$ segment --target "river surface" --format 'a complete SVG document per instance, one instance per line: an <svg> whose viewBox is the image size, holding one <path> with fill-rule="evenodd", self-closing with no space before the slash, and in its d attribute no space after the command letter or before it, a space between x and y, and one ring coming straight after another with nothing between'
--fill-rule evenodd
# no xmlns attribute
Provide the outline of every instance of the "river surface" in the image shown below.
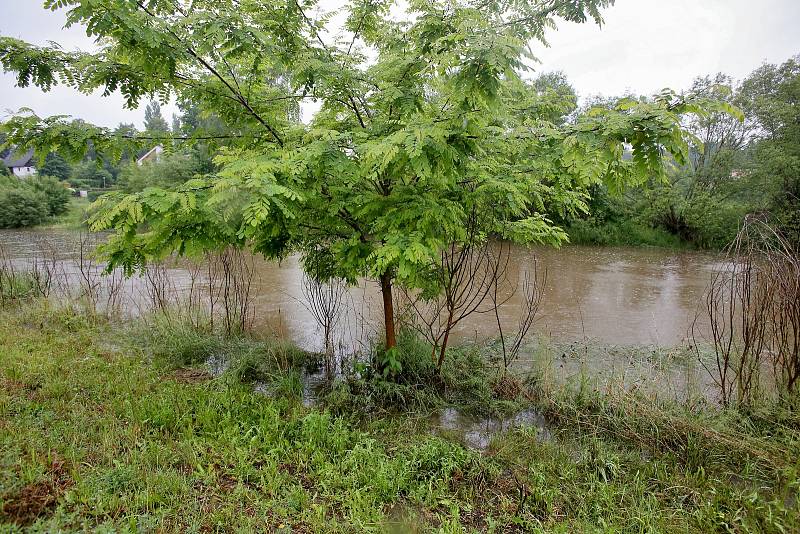
<svg viewBox="0 0 800 534"><path fill-rule="evenodd" d="M713 269L721 267L721 256L712 253L644 248L566 246L559 250L542 247L512 249L509 267L509 279L521 281L537 259L539 272L547 270L547 283L534 332L558 342L589 341L619 346L643 346L675 347L684 344ZM293 257L279 263L256 258L254 262L253 297L254 323L289 337L305 348L319 350L322 342L319 329L306 307L301 289L303 276L297 258ZM58 230L2 230L0 234L0 246L4 255L19 265L40 254L56 252L63 269L75 283L79 274L76 266L78 254L77 236L74 232ZM347 310L337 327L336 340L350 347L375 335L382 321L379 287L376 282L365 280L347 294ZM473 314L459 324L454 335L457 341L490 339L498 333L493 313ZM167 271L173 290L183 292L191 283L191 266L184 262L173 262ZM506 332L513 332L517 326L521 300L519 292L501 307L500 314ZM142 278L126 281L126 292L133 297L131 307L141 312Z"/></svg>

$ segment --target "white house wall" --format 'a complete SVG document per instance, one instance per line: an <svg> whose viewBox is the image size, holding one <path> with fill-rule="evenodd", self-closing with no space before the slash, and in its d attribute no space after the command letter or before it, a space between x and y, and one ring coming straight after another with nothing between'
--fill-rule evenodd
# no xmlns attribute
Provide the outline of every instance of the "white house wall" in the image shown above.
<svg viewBox="0 0 800 534"><path fill-rule="evenodd" d="M11 170L15 176L22 178L30 176L36 174L36 167L15 167Z"/></svg>

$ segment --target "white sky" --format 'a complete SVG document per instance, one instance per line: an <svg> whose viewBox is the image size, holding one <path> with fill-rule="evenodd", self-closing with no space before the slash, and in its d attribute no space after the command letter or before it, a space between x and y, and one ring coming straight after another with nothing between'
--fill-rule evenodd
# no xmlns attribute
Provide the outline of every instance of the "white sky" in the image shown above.
<svg viewBox="0 0 800 534"><path fill-rule="evenodd" d="M595 94L618 95L629 90L639 94L650 94L668 86L678 90L688 87L695 76L723 72L740 79L764 62L779 63L800 52L800 0L617 0L616 5L605 11L605 26L560 23L558 30L548 33L551 49L535 44L533 49L542 62L537 71L563 70L582 98ZM46 94L35 88L17 89L12 75L0 74L0 118L22 107L29 107L41 116L61 114L82 118L94 124L114 126L121 122L131 122L142 128L143 110L125 110L120 95L107 98L81 95L69 89L59 87ZM44 11L39 0L0 0L0 34L40 44L55 40L68 50L78 47L88 49L92 44L80 28L63 29L64 13ZM166 105L162 110L169 122L174 108ZM336 0L324 0L324 4L336 6Z"/></svg>

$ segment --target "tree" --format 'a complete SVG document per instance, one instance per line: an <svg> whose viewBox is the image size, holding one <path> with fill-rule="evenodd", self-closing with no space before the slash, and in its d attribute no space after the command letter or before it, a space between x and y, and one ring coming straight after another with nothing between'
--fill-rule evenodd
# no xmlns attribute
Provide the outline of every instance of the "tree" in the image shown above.
<svg viewBox="0 0 800 534"><path fill-rule="evenodd" d="M41 48L10 38L0 39L0 60L5 70L15 72L20 86L32 83L45 89L62 80L85 92L122 88L130 107L147 95L174 95L221 119L226 132L211 137L221 145L215 174L197 178L174 190L147 189L138 193L105 195L91 223L95 230L114 228L116 232L103 249L112 264L136 270L153 257L231 245L247 247L270 258L298 252L317 275L353 280L366 275L381 282L387 350L396 346L392 285L435 291L442 249L469 239L464 220L472 211L493 213L475 235L484 240L493 235L523 243L562 244L567 235L545 215L550 210L573 213L585 210L586 188L603 181L615 191L660 172L663 152L686 161L688 134L680 127L683 113L701 113L711 103L665 91L646 103L624 98L614 106L565 122L540 109L542 94L525 77L529 40L540 40L556 20L601 23L601 10L613 0L464 0L460 2L365 0L348 5L342 35L332 39L327 14L314 19L315 0L265 4L229 0L193 2L191 14L179 2L112 0L47 0L47 7L69 5L68 22L85 24L105 46L99 53L68 53L59 48ZM3 127L12 142L23 147L60 143L79 153L74 137L91 139L96 150L119 154L127 141L103 128L83 125L78 133L67 119L26 115L11 118ZM322 106L308 125L298 123L297 102L312 98ZM632 159L623 159L624 147L631 147Z"/></svg>
<svg viewBox="0 0 800 534"><path fill-rule="evenodd" d="M765 64L749 76L742 84L742 106L749 115L753 116L757 127L757 138L752 147L753 164L750 170L752 176L769 194L767 209L771 212L778 228L796 250L800 250L800 106L800 55L780 65Z"/></svg>
<svg viewBox="0 0 800 534"><path fill-rule="evenodd" d="M162 115L160 104L157 100L151 100L148 104L145 109L144 128L146 132L154 133L161 132L169 132L169 127L167 122Z"/></svg>
<svg viewBox="0 0 800 534"><path fill-rule="evenodd" d="M84 161L74 166L70 181L71 185L75 187L96 188L106 188L113 179L112 174L105 168L94 161Z"/></svg>
<svg viewBox="0 0 800 534"><path fill-rule="evenodd" d="M202 162L192 154L171 154L156 162L151 162L141 166L130 164L122 169L119 176L118 184L125 192L138 192L150 187L173 188L185 183L201 171L202 167Z"/></svg>
<svg viewBox="0 0 800 534"><path fill-rule="evenodd" d="M38 174L45 176L51 176L61 180L66 180L70 177L72 170L68 162L61 156L58 153L52 152L47 156L43 165L38 170Z"/></svg>

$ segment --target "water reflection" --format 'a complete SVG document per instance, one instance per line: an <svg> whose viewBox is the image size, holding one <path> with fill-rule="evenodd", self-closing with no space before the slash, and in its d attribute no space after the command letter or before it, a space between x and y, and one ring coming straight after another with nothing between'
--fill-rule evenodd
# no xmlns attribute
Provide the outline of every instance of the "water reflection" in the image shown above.
<svg viewBox="0 0 800 534"><path fill-rule="evenodd" d="M476 449L483 450L487 449L495 436L516 429L534 430L539 441L550 441L552 437L545 417L534 410L524 410L509 418L490 418L467 415L449 406L431 418L431 423L435 431L459 434L466 445Z"/></svg>

